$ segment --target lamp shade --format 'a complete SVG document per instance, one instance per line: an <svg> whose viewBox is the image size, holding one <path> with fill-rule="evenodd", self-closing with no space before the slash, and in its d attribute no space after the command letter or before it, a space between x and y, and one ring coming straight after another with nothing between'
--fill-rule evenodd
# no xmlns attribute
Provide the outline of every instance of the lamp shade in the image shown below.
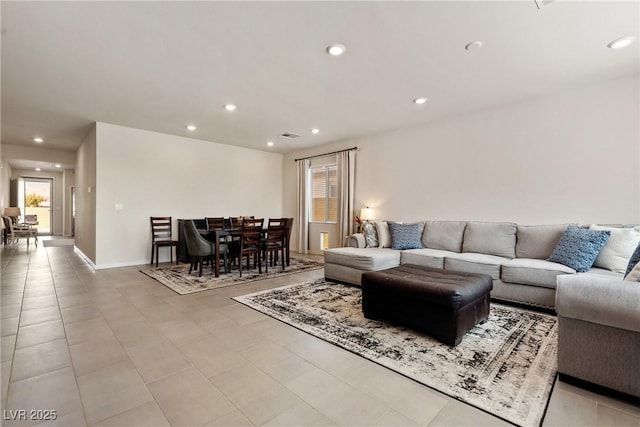
<svg viewBox="0 0 640 427"><path fill-rule="evenodd" d="M19 207L8 207L4 209L4 215L8 217L17 217L21 216L21 211Z"/></svg>
<svg viewBox="0 0 640 427"><path fill-rule="evenodd" d="M360 219L363 221L371 221L375 220L375 212L373 208L365 207L367 208L362 208L360 214Z"/></svg>

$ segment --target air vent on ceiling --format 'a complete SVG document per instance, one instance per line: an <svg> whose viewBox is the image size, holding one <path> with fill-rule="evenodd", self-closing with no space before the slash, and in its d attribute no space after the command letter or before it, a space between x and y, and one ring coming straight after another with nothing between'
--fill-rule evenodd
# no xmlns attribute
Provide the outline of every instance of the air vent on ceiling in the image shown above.
<svg viewBox="0 0 640 427"><path fill-rule="evenodd" d="M300 135L294 133L288 132L286 132L282 134L281 133L280 137L290 139L294 139L300 137Z"/></svg>
<svg viewBox="0 0 640 427"><path fill-rule="evenodd" d="M556 0L534 0L536 5L538 9L541 9L547 6L548 6Z"/></svg>

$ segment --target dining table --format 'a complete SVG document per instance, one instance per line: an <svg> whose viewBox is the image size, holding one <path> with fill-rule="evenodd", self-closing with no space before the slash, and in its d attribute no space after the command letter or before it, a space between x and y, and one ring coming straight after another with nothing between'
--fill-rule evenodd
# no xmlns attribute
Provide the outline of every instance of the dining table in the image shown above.
<svg viewBox="0 0 640 427"><path fill-rule="evenodd" d="M198 232L215 246L215 253L214 272L216 279L220 274L220 242L224 237L225 241L228 237L241 237L242 233L242 227L235 227L233 228L198 229ZM289 248L289 243L285 232L285 248ZM263 228L263 233L267 234L267 228ZM288 250L286 252L288 256Z"/></svg>

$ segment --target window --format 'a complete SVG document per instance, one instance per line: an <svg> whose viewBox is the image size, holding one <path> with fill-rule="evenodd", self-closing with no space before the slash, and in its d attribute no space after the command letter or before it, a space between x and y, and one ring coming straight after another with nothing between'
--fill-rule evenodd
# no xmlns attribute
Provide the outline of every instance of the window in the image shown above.
<svg viewBox="0 0 640 427"><path fill-rule="evenodd" d="M311 180L311 206L310 213L311 217L310 222L336 223L337 219L337 166L332 165L330 166L320 166L310 168Z"/></svg>

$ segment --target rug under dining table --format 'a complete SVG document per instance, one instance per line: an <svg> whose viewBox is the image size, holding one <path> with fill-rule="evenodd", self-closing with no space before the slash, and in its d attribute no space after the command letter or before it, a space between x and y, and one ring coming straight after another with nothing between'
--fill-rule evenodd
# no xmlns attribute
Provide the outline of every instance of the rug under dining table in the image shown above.
<svg viewBox="0 0 640 427"><path fill-rule="evenodd" d="M319 262L302 258L291 257L289 266L283 271L280 265L269 267L266 273L263 265L262 273L258 273L258 269L243 270L241 278L237 268L232 269L229 273L221 273L217 279L209 267L205 266L202 277L198 277L198 272L189 273L190 264L167 265L142 269L139 271L156 280L181 295L185 295L198 292L240 284L257 280L261 280L315 269L322 268L324 264Z"/></svg>

